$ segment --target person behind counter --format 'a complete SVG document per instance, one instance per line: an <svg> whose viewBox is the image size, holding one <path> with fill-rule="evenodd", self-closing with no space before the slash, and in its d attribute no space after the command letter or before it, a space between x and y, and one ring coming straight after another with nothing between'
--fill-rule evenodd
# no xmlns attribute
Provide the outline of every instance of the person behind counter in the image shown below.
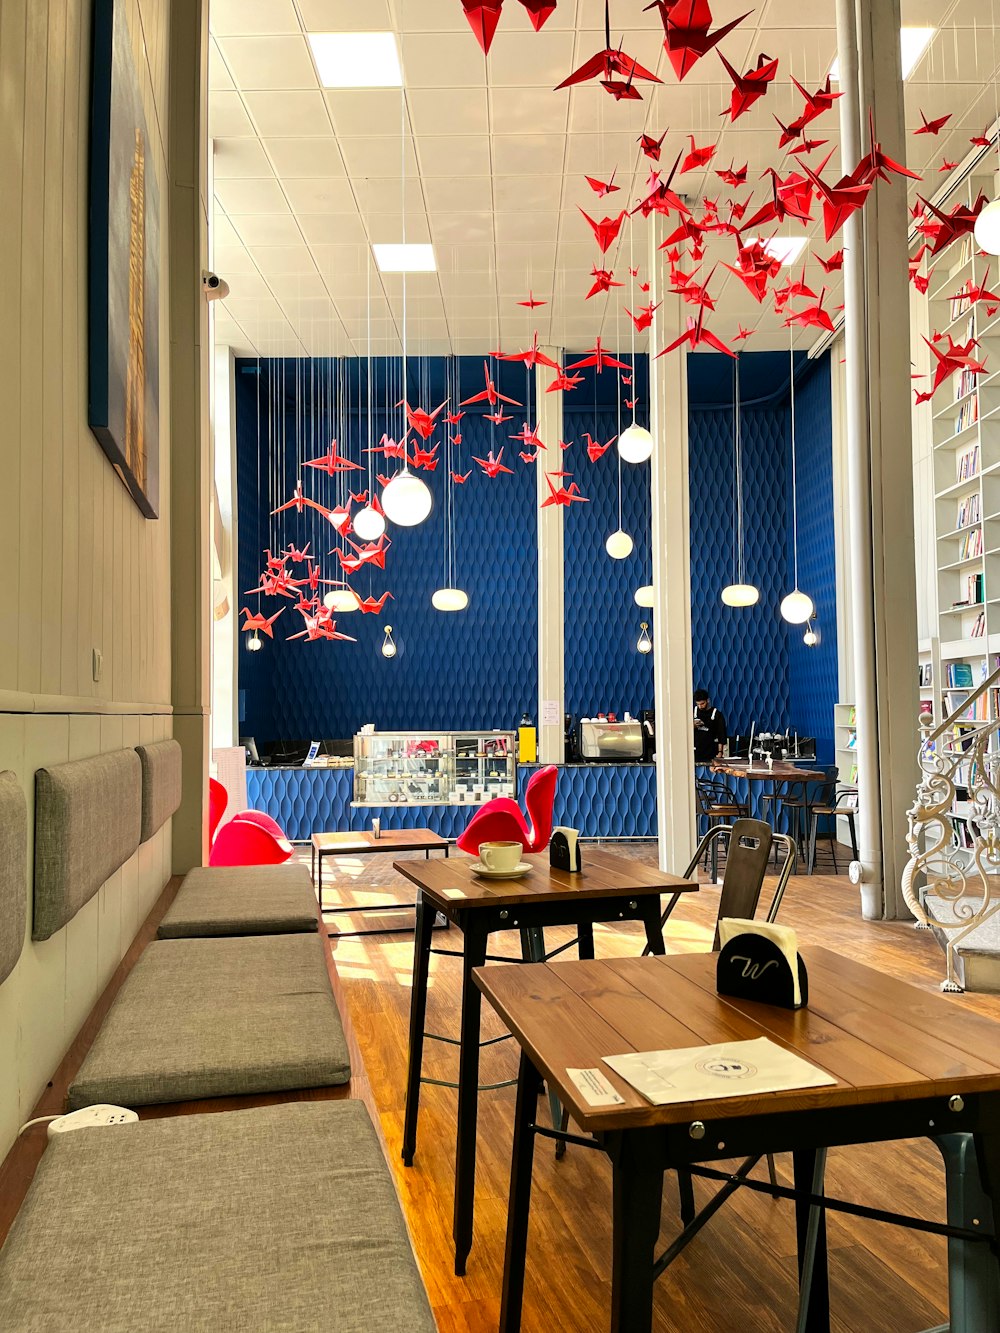
<svg viewBox="0 0 1000 1333"><path fill-rule="evenodd" d="M708 692L703 689L699 689L694 692L694 754L696 763L710 763L724 754L728 737L726 721L721 712L711 704Z"/></svg>

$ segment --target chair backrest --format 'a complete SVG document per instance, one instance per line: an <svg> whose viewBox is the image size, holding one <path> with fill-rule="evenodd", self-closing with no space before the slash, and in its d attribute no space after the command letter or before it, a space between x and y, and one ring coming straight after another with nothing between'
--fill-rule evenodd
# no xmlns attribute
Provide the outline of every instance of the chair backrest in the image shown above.
<svg viewBox="0 0 1000 1333"><path fill-rule="evenodd" d="M526 809L531 822L531 830L529 851L538 852L548 845L552 831L554 802L559 768L553 765L548 765L534 772L528 782L524 796Z"/></svg>
<svg viewBox="0 0 1000 1333"><path fill-rule="evenodd" d="M220 823L227 807L229 798L227 789L217 779L209 777L209 844L213 843Z"/></svg>
<svg viewBox="0 0 1000 1333"><path fill-rule="evenodd" d="M730 836L718 914L718 918L727 917L751 918L755 915L762 889L772 845L772 830L766 822L742 817L734 822ZM719 949L719 932L717 923L713 949Z"/></svg>
<svg viewBox="0 0 1000 1333"><path fill-rule="evenodd" d="M827 766L823 769L824 775L824 781L810 797L812 804L827 805L832 803L836 800L839 774L839 768L835 766Z"/></svg>

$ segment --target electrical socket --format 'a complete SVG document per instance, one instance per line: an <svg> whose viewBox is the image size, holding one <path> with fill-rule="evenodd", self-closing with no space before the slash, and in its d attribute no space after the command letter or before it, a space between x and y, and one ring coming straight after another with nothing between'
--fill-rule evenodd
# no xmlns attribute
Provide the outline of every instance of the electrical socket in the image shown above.
<svg viewBox="0 0 1000 1333"><path fill-rule="evenodd" d="M138 1122L138 1115L130 1109L108 1104L96 1104L62 1115L48 1124L47 1132L49 1140L57 1135L84 1128L115 1125Z"/></svg>

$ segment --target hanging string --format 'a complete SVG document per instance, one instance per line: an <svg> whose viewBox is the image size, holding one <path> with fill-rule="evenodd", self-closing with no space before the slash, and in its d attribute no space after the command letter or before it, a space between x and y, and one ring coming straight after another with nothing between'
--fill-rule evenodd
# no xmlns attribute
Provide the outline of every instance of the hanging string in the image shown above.
<svg viewBox="0 0 1000 1333"><path fill-rule="evenodd" d="M623 530L622 467L622 458L620 448L616 447L617 463L618 532ZM619 374L616 378L617 391L616 396L617 426L617 438L620 443L621 426L622 386ZM620 303L616 301L615 324L615 353L617 357L620 342Z"/></svg>
<svg viewBox="0 0 1000 1333"><path fill-rule="evenodd" d="M742 474L742 432L741 409L740 355L735 358L735 424L736 460L737 520L738 567L738 583L743 584L745 580L744 516Z"/></svg>
<svg viewBox="0 0 1000 1333"><path fill-rule="evenodd" d="M797 489L796 434L793 331L790 326L789 333L790 381L791 464L792 474L793 526L793 545L794 589L798 591L798 534Z"/></svg>

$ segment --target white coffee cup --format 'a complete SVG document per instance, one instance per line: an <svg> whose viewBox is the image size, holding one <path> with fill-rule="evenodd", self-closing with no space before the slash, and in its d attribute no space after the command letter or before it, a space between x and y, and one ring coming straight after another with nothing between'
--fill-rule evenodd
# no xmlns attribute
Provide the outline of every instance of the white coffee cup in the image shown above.
<svg viewBox="0 0 1000 1333"><path fill-rule="evenodd" d="M483 842L479 849L479 857L483 867L491 871L500 872L515 870L521 861L523 850L522 843L509 841Z"/></svg>

